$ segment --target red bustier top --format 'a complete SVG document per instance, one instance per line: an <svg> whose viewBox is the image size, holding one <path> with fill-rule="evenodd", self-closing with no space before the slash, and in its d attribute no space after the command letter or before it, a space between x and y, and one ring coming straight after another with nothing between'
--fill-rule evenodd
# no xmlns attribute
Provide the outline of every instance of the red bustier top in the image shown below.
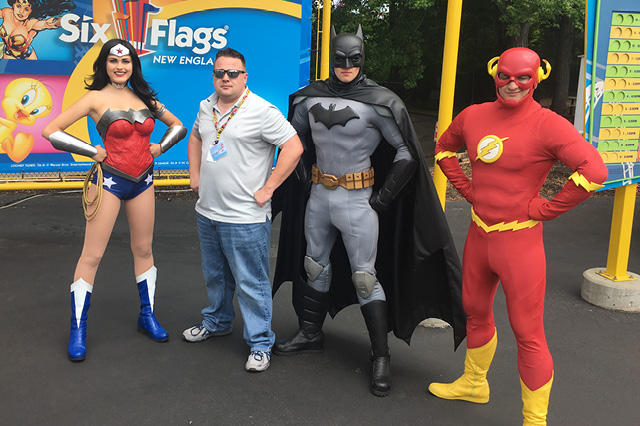
<svg viewBox="0 0 640 426"><path fill-rule="evenodd" d="M130 109L128 111L107 109L96 125L98 131L103 140L104 146L107 152L105 163L123 173L132 177L137 178L147 171L153 163L153 157L149 148L150 136L154 128L155 121L150 111L145 108L137 111Z"/></svg>

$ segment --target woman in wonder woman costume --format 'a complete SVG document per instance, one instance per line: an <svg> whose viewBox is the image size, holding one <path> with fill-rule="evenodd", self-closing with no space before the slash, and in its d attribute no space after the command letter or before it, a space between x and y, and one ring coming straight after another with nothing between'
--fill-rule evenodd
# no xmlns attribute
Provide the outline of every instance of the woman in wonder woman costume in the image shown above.
<svg viewBox="0 0 640 426"><path fill-rule="evenodd" d="M58 29L61 25L59 16L76 8L75 3L71 0L7 0L9 7L0 9L0 17L2 21L0 28L0 39L2 43L3 59L27 59L34 60L38 57L31 44L40 31L48 29Z"/></svg>
<svg viewBox="0 0 640 426"><path fill-rule="evenodd" d="M90 185L84 198L87 219L84 246L74 274L74 281L71 285L71 324L68 354L71 361L82 361L86 354L86 322L95 275L111 234L122 200L128 217L135 273L141 302L141 310L138 320L138 330L158 342L168 341L169 336L157 321L154 314L154 298L157 272L152 253L155 202L153 186L153 173L154 159L185 137L187 131L179 120L159 103L154 92L143 78L139 57L131 44L125 40L113 39L104 44L93 66L94 73L91 82L87 84L88 92L45 127L43 134L55 148L93 158L99 165L92 182L101 181L99 185ZM104 148L88 144L63 131L69 126L87 115L97 123L97 129L103 140ZM170 126L159 143L150 143L150 136L154 128L155 118Z"/></svg>
<svg viewBox="0 0 640 426"><path fill-rule="evenodd" d="M463 375L451 384L431 383L429 391L440 398L485 403L489 402L489 387L486 376L497 346L497 338L492 307L499 280L505 293L509 320L518 345L518 368L521 380L524 426L545 425L550 391L553 378L553 364L544 333L543 318L546 272L541 221L550 220L569 210L589 197L607 177L607 169L595 148L584 140L571 123L548 109L544 109L531 96L538 83L549 76L550 66L545 60L546 72L541 66L539 56L530 49L518 47L508 50L488 63L489 73L494 77L498 99L493 102L470 106L459 114L437 143L435 159L450 181L472 206L472 218L463 253L463 306L467 316L467 350ZM558 159L574 171L561 191L552 200L540 199L539 191L552 166ZM472 180L468 179L459 166L456 153L463 146L467 147L472 169Z"/></svg>

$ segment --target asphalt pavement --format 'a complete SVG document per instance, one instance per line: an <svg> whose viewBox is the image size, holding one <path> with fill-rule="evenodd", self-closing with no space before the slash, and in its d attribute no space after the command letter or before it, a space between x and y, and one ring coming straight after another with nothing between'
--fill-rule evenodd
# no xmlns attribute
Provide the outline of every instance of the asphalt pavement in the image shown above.
<svg viewBox="0 0 640 426"><path fill-rule="evenodd" d="M358 306L352 306L325 322L325 353L272 359L271 367L264 373L248 373L243 369L249 350L242 337L242 320L237 308L233 334L193 344L182 340L182 331L201 320L200 310L206 305L193 203L158 201L156 208L154 253L158 274L155 311L160 322L172 336L168 343L156 343L135 330L139 305L124 211L119 218L97 276L88 320L87 359L80 363L69 362L66 352L69 329L69 287L83 241L84 221L79 195L46 195L28 199L22 193L0 194L0 425L463 425L522 425L521 404L515 340L509 327L503 293L499 290L494 303L499 345L489 376L492 400L486 405L440 400L427 392L430 381L454 380L461 374L465 355L464 344L454 353L451 329L416 328L410 345L390 336L393 387L390 395L383 399L369 394L369 338ZM606 265L613 198L593 198L545 226L548 280L545 307L546 334L556 369L549 410L549 425L637 425L640 421L638 386L640 379L640 314L609 311L589 304L579 297L584 270ZM298 327L291 303L291 287L288 283L275 295L273 328L279 338L288 337ZM462 249L471 212L465 202L448 202L446 212L459 253ZM636 204L628 271L640 273L640 209ZM277 238L272 238L272 255L276 250ZM273 233L278 233L278 221L274 222Z"/></svg>

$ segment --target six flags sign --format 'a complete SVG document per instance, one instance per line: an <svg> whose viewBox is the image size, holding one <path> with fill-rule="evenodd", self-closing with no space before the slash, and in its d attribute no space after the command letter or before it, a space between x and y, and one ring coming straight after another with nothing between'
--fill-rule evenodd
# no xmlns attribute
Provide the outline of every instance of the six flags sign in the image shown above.
<svg viewBox="0 0 640 426"><path fill-rule="evenodd" d="M152 48L158 45L162 39L166 41L168 47L190 48L195 54L205 55L212 49L222 49L227 45L226 33L230 27L226 26L220 28L208 27L193 28L186 26L179 26L175 19L151 19L151 15L158 14L163 8L154 6L149 0L112 0L113 10L111 14L113 20L113 24L108 23L102 24L94 22L92 17L82 16L72 13L65 14L61 19L61 26L65 33L58 38L65 42L71 43L79 40L85 43L105 42L109 39L105 33L113 26L118 38L125 39L133 45L141 56L153 52Z"/></svg>

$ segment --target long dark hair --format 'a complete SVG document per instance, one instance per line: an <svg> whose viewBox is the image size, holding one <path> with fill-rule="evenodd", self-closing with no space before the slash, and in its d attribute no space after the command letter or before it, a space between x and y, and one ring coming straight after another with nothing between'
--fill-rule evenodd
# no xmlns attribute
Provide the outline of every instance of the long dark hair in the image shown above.
<svg viewBox="0 0 640 426"><path fill-rule="evenodd" d="M121 44L129 50L132 62L132 74L128 83L134 92L153 113L158 112L157 99L157 94L146 81L143 76L139 57L134 47L128 41L120 39L111 39L104 44L100 52L93 65L93 73L90 84L85 79L85 85L88 90L100 90L110 83L106 68L107 58L111 49L117 44Z"/></svg>
<svg viewBox="0 0 640 426"><path fill-rule="evenodd" d="M75 3L71 0L27 0L31 7L31 13L29 17L35 19L40 20L61 15L66 12L73 11L76 7ZM17 0L8 0L8 4L11 8Z"/></svg>

